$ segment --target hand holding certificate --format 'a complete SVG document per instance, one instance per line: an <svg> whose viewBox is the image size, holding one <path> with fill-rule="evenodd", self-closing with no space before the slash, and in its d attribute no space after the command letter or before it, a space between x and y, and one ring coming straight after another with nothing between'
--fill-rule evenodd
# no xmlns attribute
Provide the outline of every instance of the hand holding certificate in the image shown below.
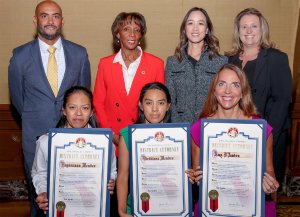
<svg viewBox="0 0 300 217"><path fill-rule="evenodd" d="M250 88L245 73L237 66L230 64L226 64L221 67L212 80L204 107L200 115L200 119L191 126L191 133L193 138L192 142L193 158L193 168L199 165L200 160L203 171L203 178L200 190L199 209L195 209L196 216L213 216L217 215L222 216L264 216L264 194L263 189L277 189L278 184L275 178L272 180L265 176L263 180L263 175L264 171L274 171L272 157L272 136L270 136L272 129L265 121L259 118L256 108L252 100ZM265 185L262 189L262 181ZM268 130L268 137L265 135ZM201 151L201 162L200 159L200 149Z"/></svg>
<svg viewBox="0 0 300 217"><path fill-rule="evenodd" d="M190 185L184 171L190 166L189 137L189 124L152 124L150 125L130 125L129 130L130 135L129 139L131 146L131 178L131 194L133 198L133 211L135 216L185 216L190 215L191 206L189 197L190 189Z"/></svg>
<svg viewBox="0 0 300 217"><path fill-rule="evenodd" d="M264 194L262 190L262 179L264 170L265 160L266 123L262 120L221 120L203 119L202 123L201 162L201 166L204 174L200 192L200 197L199 199L202 212L205 216L213 216L217 215L228 216L264 216Z"/></svg>
<svg viewBox="0 0 300 217"><path fill-rule="evenodd" d="M103 129L51 129L49 135L49 174L48 178L49 210L49 216L67 216L85 216L94 217L109 216L109 192L107 189L107 185L110 176L111 150L112 145L111 140L111 131Z"/></svg>

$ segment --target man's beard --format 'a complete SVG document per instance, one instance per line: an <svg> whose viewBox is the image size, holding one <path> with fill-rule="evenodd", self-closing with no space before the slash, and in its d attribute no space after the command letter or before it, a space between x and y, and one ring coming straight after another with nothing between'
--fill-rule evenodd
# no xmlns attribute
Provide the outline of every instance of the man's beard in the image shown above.
<svg viewBox="0 0 300 217"><path fill-rule="evenodd" d="M42 28L39 26L37 26L37 32L44 38L48 40L53 40L57 38L61 35L61 28L57 28L57 32L56 30L55 34L52 34L50 35L44 32L43 28Z"/></svg>

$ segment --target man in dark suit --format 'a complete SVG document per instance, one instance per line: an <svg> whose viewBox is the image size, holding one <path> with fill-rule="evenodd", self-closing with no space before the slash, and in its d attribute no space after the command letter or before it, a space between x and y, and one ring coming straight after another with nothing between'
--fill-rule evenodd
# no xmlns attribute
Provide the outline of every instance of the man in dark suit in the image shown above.
<svg viewBox="0 0 300 217"><path fill-rule="evenodd" d="M12 103L16 108L22 119L22 140L25 170L30 190L30 197L34 191L31 178L31 170L35 154L36 142L37 137L46 133L50 127L55 127L59 119L64 95L65 91L72 86L79 85L89 88L91 83L91 78L90 65L86 49L81 46L66 40L61 37L61 30L64 23L60 6L56 2L47 0L41 2L36 6L35 15L32 19L37 30L37 38L32 41L14 49L8 70L9 91ZM34 199L31 198L31 216L35 216L38 209L34 203ZM49 47L54 47L53 54L49 49ZM56 77L49 78L50 72ZM51 67L49 62L52 54Z"/></svg>

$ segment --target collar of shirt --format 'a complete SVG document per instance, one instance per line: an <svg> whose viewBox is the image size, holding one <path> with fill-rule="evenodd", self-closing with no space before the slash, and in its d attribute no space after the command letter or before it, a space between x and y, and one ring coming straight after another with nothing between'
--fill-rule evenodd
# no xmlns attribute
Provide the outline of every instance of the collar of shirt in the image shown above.
<svg viewBox="0 0 300 217"><path fill-rule="evenodd" d="M47 53L47 54L49 53L47 49L51 46L49 45L43 41L39 38L38 39L39 45L41 53ZM56 48L58 52L60 52L62 48L62 44L61 37L58 37L60 38L56 41L54 45L51 45Z"/></svg>
<svg viewBox="0 0 300 217"><path fill-rule="evenodd" d="M61 37L59 37L59 38L53 46L56 47L55 57L57 62L58 70L58 88L60 88L66 70L66 66L65 59L64 50ZM38 42L39 44L42 62L44 71L47 76L47 68L48 64L49 56L50 55L47 49L51 46L47 44L38 38Z"/></svg>
<svg viewBox="0 0 300 217"><path fill-rule="evenodd" d="M122 57L121 50L121 48L118 53L116 55L113 61L113 63L117 63L118 62L124 67L126 67L126 65ZM142 54L142 50L140 46L137 46L137 47L140 51L140 55L135 61L130 64L128 68L133 64L137 64L138 65L140 63Z"/></svg>
<svg viewBox="0 0 300 217"><path fill-rule="evenodd" d="M137 70L139 65L141 61L142 54L142 50L139 46L137 47L140 51L140 56L128 66L128 69L122 57L121 50L117 53L113 61L113 63L118 63L122 66L122 70L124 81L126 91L127 95L129 94L131 87L133 81Z"/></svg>

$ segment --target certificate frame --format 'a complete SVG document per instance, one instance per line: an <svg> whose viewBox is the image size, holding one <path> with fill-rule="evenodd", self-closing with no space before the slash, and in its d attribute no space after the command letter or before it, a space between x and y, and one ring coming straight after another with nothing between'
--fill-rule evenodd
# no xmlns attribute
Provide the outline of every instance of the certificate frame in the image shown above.
<svg viewBox="0 0 300 217"><path fill-rule="evenodd" d="M128 129L129 141L130 171L130 191L132 200L131 213L134 217L147 216L166 216L170 217L181 216L192 216L191 185L185 172L186 169L191 168L190 149L190 123L170 124L143 124L129 125ZM162 199L159 195L168 194L167 187L169 180L177 180L176 184L171 184L171 186L178 190L180 197L174 203L178 203L180 208L178 210L174 209L175 204L170 209L170 202ZM170 158L175 160L167 161L163 161L168 158L165 154L164 157L160 157L160 169L149 173L145 176L151 167L158 168L153 166L156 163L153 156L163 155L163 153L175 158ZM174 167L170 165L175 162L178 163L181 168L177 174L172 173ZM173 147L176 153L162 152L168 147ZM165 174L159 173L159 170L164 171L167 164L172 168ZM166 188L161 193L153 192L154 187ZM152 153L143 152L144 148L154 148L156 150ZM161 183L161 185L153 184L153 182ZM142 173L141 168L143 168L144 173ZM173 156L181 156L179 158ZM151 177L151 181L149 181L149 177ZM151 157L147 158L146 159L147 155ZM150 191L143 191L146 189ZM161 210L157 208L162 207ZM158 175L155 174L157 171Z"/></svg>
<svg viewBox="0 0 300 217"><path fill-rule="evenodd" d="M92 213L94 217L110 216L110 195L107 188L107 184L110 178L111 171L112 143L112 132L110 129L88 128L49 128L48 153L47 194L48 198L48 206L47 217L54 217L59 215L64 216L75 216L78 212L78 215Z"/></svg>
<svg viewBox="0 0 300 217"><path fill-rule="evenodd" d="M203 171L203 178L200 185L199 192L199 216L249 216L253 217L260 216L265 216L265 194L262 187L263 176L265 171L266 153L266 130L267 124L265 120L261 119L238 120L218 119L201 119L200 162L200 166Z"/></svg>

